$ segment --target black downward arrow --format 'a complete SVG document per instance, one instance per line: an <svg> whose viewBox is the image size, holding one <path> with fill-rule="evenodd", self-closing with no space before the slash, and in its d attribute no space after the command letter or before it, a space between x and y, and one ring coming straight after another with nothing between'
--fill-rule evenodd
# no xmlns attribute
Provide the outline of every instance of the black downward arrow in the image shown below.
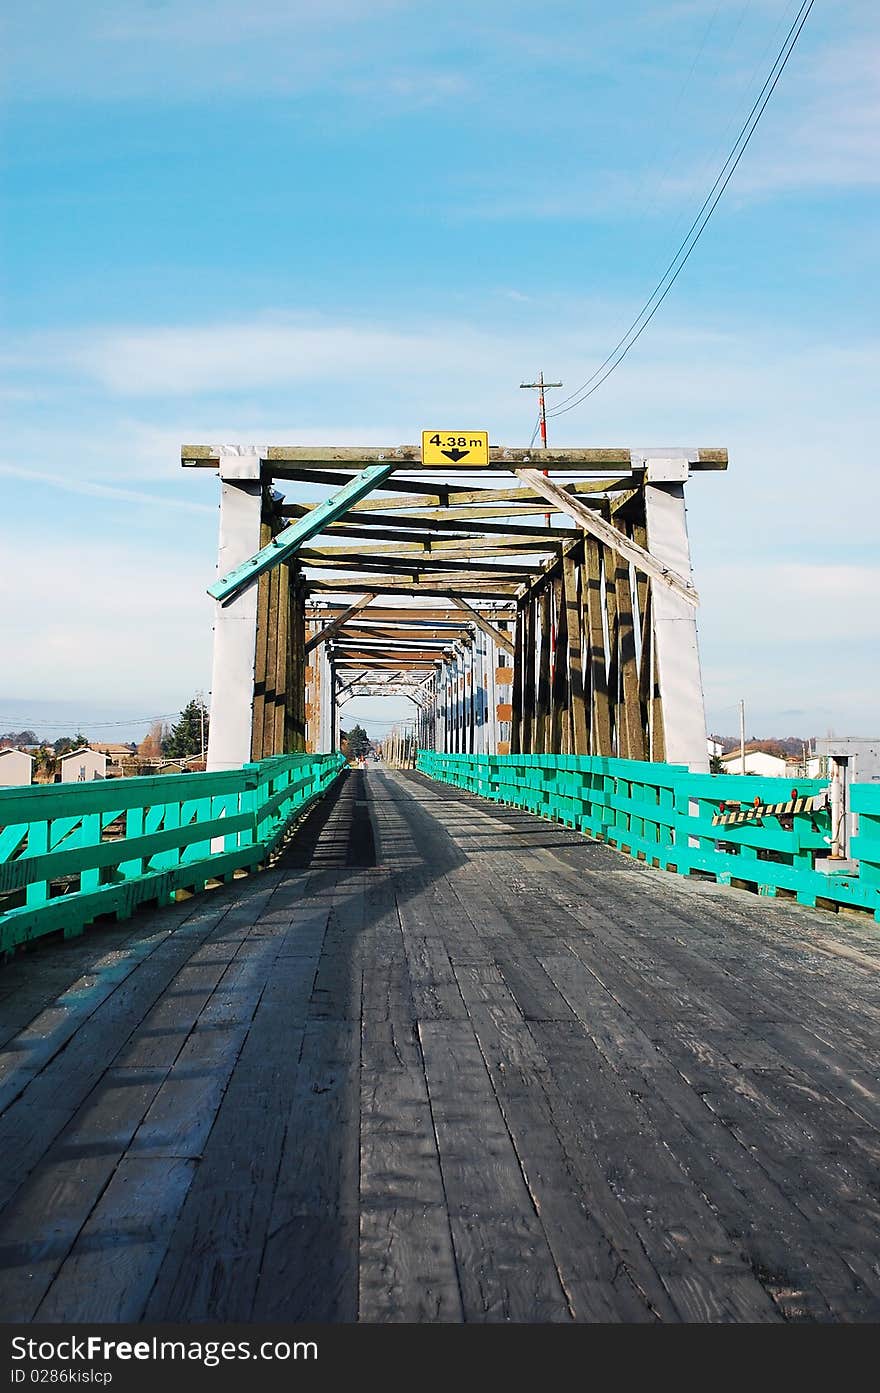
<svg viewBox="0 0 880 1393"><path fill-rule="evenodd" d="M451 450L442 450L441 453L452 461L454 462L458 462L470 453L470 449L461 450L456 448Z"/></svg>

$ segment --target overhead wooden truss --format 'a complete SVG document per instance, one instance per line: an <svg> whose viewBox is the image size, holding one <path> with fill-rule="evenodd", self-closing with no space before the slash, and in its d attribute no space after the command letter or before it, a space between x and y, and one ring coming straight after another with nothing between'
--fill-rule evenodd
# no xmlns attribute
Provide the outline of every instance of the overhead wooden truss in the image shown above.
<svg viewBox="0 0 880 1393"><path fill-rule="evenodd" d="M218 468L221 484L221 547L217 580L209 587L216 604L210 764L219 768L291 749L328 749L338 742L340 709L353 695L397 694L415 703L421 743L448 749L611 754L705 766L706 748L695 617L698 596L691 577L683 489L691 471L726 469L727 451L712 449L530 451L492 447L489 470L440 474L422 471L418 447L186 447L181 451L184 465Z"/></svg>

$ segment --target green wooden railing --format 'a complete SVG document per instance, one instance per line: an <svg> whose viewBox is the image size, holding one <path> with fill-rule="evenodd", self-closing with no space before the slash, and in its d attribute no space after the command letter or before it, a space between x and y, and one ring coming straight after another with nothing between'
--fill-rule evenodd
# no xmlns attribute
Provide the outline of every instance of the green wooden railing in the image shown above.
<svg viewBox="0 0 880 1393"><path fill-rule="evenodd" d="M790 895L803 904L842 905L872 910L880 921L880 785L853 785L850 805L859 815L859 834L853 848L860 865L858 874L829 871L830 819L827 810L770 818L738 827L713 827L712 818L724 801L784 803L795 788L798 794L816 794L827 786L821 780L692 774L685 766L583 756L530 755L482 756L421 751L416 767L427 775L496 801L560 822L655 866L684 875L711 875L720 883L748 886L765 895Z"/></svg>
<svg viewBox="0 0 880 1393"><path fill-rule="evenodd" d="M60 930L67 936L76 934L101 914L125 918L144 902L168 902L178 890L203 890L207 883L262 863L272 854L296 818L337 779L346 762L342 755L289 754L221 773L137 777L91 782L0 789L0 953L41 935Z"/></svg>

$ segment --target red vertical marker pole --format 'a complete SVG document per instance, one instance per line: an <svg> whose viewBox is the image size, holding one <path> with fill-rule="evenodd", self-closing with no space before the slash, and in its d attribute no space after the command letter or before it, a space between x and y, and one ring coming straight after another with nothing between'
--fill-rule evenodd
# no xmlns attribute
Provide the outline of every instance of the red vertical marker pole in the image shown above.
<svg viewBox="0 0 880 1393"><path fill-rule="evenodd" d="M521 388L538 390L539 422L541 443L541 447L545 451L548 447L545 398L545 388L555 388L564 386L561 382L545 383L542 370L537 382L525 383L520 384ZM550 671L551 686L555 679L556 643L556 627L551 611L551 620L550 643L551 650ZM545 525L549 528L551 524L551 513L546 513L545 518ZM549 477L549 471L545 468L542 472L545 477Z"/></svg>

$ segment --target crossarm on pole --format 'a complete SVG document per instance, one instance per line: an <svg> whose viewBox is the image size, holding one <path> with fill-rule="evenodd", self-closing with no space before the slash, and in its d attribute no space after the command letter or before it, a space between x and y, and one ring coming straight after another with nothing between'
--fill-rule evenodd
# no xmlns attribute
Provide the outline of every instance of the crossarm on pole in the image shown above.
<svg viewBox="0 0 880 1393"><path fill-rule="evenodd" d="M395 465L378 464L367 467L340 490L280 533L266 546L221 578L208 588L208 594L219 601L228 600L249 585L265 572L289 558L306 542L321 532L326 525L339 517L356 501L361 499L393 473Z"/></svg>

